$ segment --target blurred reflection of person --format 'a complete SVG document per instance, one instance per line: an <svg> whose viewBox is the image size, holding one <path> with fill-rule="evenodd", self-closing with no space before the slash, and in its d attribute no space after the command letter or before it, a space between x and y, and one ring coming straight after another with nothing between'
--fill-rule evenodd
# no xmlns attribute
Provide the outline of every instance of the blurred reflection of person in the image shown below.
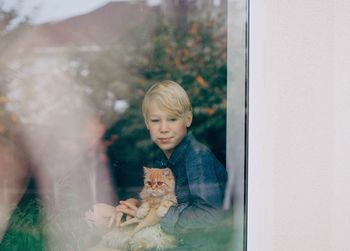
<svg viewBox="0 0 350 251"><path fill-rule="evenodd" d="M73 235L83 235L87 230L86 224L81 216L89 208L91 204L100 202L113 204L116 200L107 166L106 145L101 139L105 131L105 125L101 123L98 116L90 109L81 110L67 109L62 112L62 108L58 105L44 116L40 123L17 121L9 122L14 115L4 110L9 116L0 117L0 241L8 227L10 217L14 209L26 191L29 181L33 179L37 188L36 192L44 208L44 224L50 229L54 229L56 225L60 225L63 229L69 229L69 231L54 231L42 233L48 237L48 246L57 248L77 245L77 241ZM46 98L46 105L53 105L54 99ZM80 217L84 224L77 226ZM58 92L54 92L48 96L56 96ZM46 106L40 108L45 111ZM20 119L21 114L16 114L19 118Z"/></svg>

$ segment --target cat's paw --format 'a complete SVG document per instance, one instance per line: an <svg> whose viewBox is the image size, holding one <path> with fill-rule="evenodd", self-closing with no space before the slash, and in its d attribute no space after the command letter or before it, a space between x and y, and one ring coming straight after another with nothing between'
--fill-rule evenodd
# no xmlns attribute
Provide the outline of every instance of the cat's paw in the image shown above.
<svg viewBox="0 0 350 251"><path fill-rule="evenodd" d="M161 202L161 206L169 208L176 203L172 202L174 201L167 200L165 200Z"/></svg>
<svg viewBox="0 0 350 251"><path fill-rule="evenodd" d="M159 217L163 217L168 211L171 206L175 204L171 201L163 201L159 207L156 211L157 216Z"/></svg>
<svg viewBox="0 0 350 251"><path fill-rule="evenodd" d="M138 209L136 212L136 218L141 219L145 218L147 215L149 210L143 209Z"/></svg>
<svg viewBox="0 0 350 251"><path fill-rule="evenodd" d="M156 211L156 215L161 218L162 217L168 212L169 208L169 207L160 206Z"/></svg>
<svg viewBox="0 0 350 251"><path fill-rule="evenodd" d="M142 205L137 209L136 214L135 213L136 218L142 219L146 217L150 209L149 205L144 204Z"/></svg>

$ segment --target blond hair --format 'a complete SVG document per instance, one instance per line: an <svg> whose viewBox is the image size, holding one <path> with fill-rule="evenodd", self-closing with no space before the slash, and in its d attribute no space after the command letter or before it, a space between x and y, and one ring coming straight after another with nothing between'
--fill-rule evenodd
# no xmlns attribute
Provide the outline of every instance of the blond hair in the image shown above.
<svg viewBox="0 0 350 251"><path fill-rule="evenodd" d="M173 81L167 80L156 83L148 89L143 100L142 107L142 112L145 120L147 120L149 113L149 107L151 102L155 102L159 107L161 109L163 109L173 115L178 117L182 117L188 115L192 115L192 107L188 96L186 92L181 85Z"/></svg>

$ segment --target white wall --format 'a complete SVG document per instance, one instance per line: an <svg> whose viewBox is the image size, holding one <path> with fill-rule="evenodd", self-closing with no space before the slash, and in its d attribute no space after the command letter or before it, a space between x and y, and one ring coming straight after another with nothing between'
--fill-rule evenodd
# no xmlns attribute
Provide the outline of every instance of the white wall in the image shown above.
<svg viewBox="0 0 350 251"><path fill-rule="evenodd" d="M248 241L248 251L335 251L350 250L350 103L350 0L250 0L250 23L249 140Z"/></svg>

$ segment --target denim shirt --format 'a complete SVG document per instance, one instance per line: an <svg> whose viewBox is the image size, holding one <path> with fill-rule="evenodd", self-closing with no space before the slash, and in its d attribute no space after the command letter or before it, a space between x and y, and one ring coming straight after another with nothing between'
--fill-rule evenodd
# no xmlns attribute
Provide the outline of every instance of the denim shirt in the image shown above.
<svg viewBox="0 0 350 251"><path fill-rule="evenodd" d="M190 232L203 231L216 225L221 214L221 210L223 202L227 177L227 173L225 169L210 150L204 145L200 143L189 132L180 143L174 149L168 160L164 154L154 163L156 167L169 167L172 171L175 177L175 191L178 202L178 206L172 206L160 222L162 230L168 233L178 235Z"/></svg>

